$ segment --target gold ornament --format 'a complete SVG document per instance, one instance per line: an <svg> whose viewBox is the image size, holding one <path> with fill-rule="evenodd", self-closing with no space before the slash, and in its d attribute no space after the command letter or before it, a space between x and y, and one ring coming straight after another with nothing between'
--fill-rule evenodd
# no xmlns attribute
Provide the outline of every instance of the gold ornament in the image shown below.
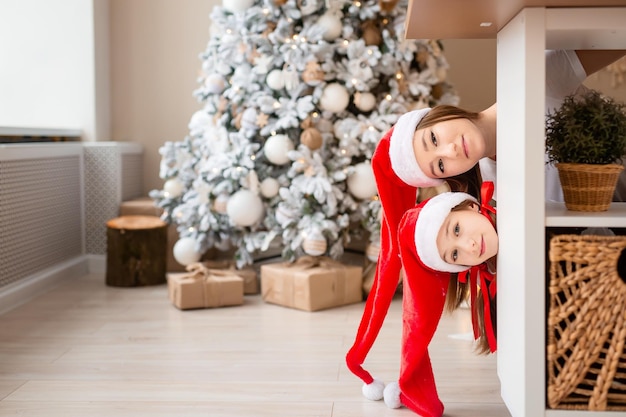
<svg viewBox="0 0 626 417"><path fill-rule="evenodd" d="M315 150L320 148L323 143L323 139L321 134L318 129L313 127L309 127L302 131L300 138L300 141L311 150Z"/></svg>
<svg viewBox="0 0 626 417"><path fill-rule="evenodd" d="M366 45L371 46L377 46L381 45L382 41L382 35L379 27L377 26L376 21L372 20L367 20L361 25L362 35Z"/></svg>
<svg viewBox="0 0 626 417"><path fill-rule="evenodd" d="M379 6L382 13L388 13L392 12L395 7L399 1L400 0L379 0Z"/></svg>
<svg viewBox="0 0 626 417"><path fill-rule="evenodd" d="M428 51L424 49L420 49L420 50L416 55L416 61L421 65L419 66L424 66L426 65L430 55Z"/></svg>
<svg viewBox="0 0 626 417"><path fill-rule="evenodd" d="M262 33L261 35L265 38L266 38L275 30L277 25L275 22L269 21L266 24L267 27L266 28Z"/></svg>
<svg viewBox="0 0 626 417"><path fill-rule="evenodd" d="M439 100L442 96L444 92L444 88L443 83L438 83L434 85L433 85L431 89L431 95L437 100Z"/></svg>

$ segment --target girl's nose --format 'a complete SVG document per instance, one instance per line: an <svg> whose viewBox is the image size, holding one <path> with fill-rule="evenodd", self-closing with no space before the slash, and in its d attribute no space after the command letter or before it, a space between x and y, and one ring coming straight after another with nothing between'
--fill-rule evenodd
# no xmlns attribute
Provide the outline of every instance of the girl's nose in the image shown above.
<svg viewBox="0 0 626 417"><path fill-rule="evenodd" d="M452 158L456 157L458 154L458 148L455 143L452 142L445 146L441 147L441 149L442 155L447 157Z"/></svg>
<svg viewBox="0 0 626 417"><path fill-rule="evenodd" d="M474 255L475 254L479 253L480 249L480 248L478 244L475 239L471 238L467 238L464 242L463 247L467 253Z"/></svg>

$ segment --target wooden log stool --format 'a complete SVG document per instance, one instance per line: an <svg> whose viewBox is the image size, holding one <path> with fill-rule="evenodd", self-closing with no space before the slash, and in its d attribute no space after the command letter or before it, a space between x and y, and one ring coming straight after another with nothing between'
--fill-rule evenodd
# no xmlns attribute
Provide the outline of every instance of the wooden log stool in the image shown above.
<svg viewBox="0 0 626 417"><path fill-rule="evenodd" d="M166 283L166 258L167 236L167 224L158 217L141 215L126 215L109 220L106 224L107 230L106 284L110 286L127 287L154 285Z"/></svg>

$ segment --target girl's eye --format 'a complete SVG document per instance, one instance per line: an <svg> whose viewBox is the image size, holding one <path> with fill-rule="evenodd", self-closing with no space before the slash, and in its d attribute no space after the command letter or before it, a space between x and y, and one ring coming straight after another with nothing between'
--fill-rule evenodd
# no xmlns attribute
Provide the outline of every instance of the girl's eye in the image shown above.
<svg viewBox="0 0 626 417"><path fill-rule="evenodd" d="M457 261L458 257L458 252L456 249L452 251L452 259L455 263Z"/></svg>
<svg viewBox="0 0 626 417"><path fill-rule="evenodd" d="M430 133L431 135L431 141L434 146L437 146L437 140L435 136L434 132L431 131Z"/></svg>
<svg viewBox="0 0 626 417"><path fill-rule="evenodd" d="M460 228L459 224L457 224L459 223L455 224L454 229L453 228L454 235L458 237L459 236Z"/></svg>
<svg viewBox="0 0 626 417"><path fill-rule="evenodd" d="M439 159L438 163L438 167L441 173L444 174L444 165L442 159Z"/></svg>

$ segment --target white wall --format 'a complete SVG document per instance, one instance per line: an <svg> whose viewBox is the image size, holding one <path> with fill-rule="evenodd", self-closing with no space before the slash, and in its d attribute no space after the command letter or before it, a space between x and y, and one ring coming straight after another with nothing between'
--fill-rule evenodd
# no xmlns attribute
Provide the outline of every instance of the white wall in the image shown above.
<svg viewBox="0 0 626 417"><path fill-rule="evenodd" d="M97 140L97 114L107 118L109 104L106 98L99 98L99 106L107 110L96 113L96 74L94 13L96 1L100 10L108 10L108 0L0 0L0 127L57 128L82 129L84 140ZM100 68L107 68L97 75L103 79L98 82L108 91L108 63L106 53L99 62ZM108 30L108 23L101 20L109 17L104 13L99 19L99 27ZM99 123L106 126L105 135L109 124L107 119Z"/></svg>

